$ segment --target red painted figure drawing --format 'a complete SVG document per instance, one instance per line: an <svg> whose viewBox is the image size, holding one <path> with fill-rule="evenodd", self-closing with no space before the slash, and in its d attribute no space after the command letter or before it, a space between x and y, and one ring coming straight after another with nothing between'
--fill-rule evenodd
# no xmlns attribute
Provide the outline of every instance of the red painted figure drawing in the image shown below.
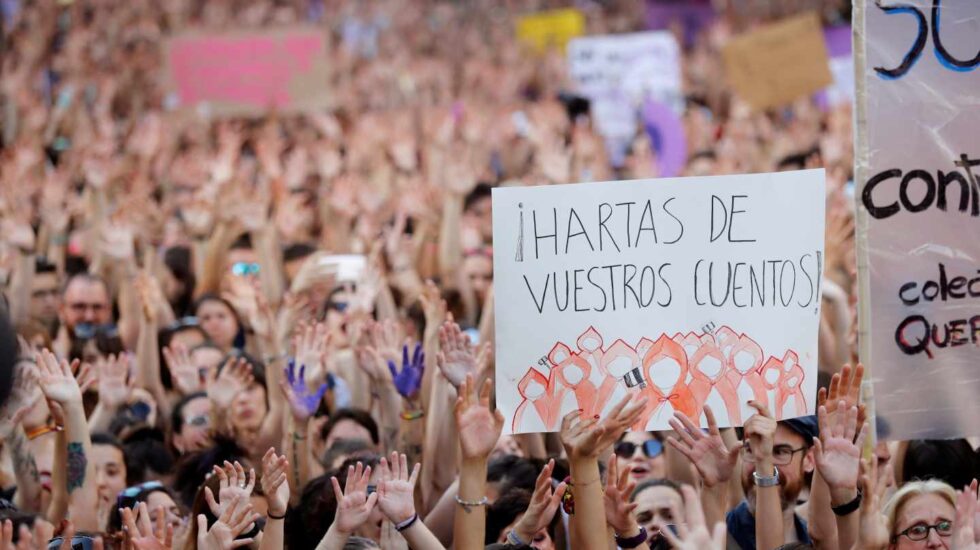
<svg viewBox="0 0 980 550"><path fill-rule="evenodd" d="M779 357L766 355L760 345L748 336L724 326L713 332L665 334L641 338L634 346L619 338L607 346L602 336L594 327L590 327L577 338L574 349L561 341L553 345L538 366L529 368L517 384L521 399L512 421L512 431L519 432L556 430L563 409L570 409L569 402L585 416L601 415L627 393L640 393L648 397L648 404L633 429L647 429L655 425L664 425L676 410L692 418L701 418L706 403L711 404L723 424L740 425L745 416L740 404L752 399L772 409L778 418L806 414L807 405L803 390L805 372L795 351L787 350Z"/></svg>

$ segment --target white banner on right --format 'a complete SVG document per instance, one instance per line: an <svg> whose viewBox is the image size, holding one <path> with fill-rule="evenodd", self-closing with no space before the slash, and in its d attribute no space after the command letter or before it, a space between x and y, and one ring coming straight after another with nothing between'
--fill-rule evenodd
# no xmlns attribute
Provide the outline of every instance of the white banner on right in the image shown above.
<svg viewBox="0 0 980 550"><path fill-rule="evenodd" d="M871 368L879 438L885 439L949 438L980 435L980 69L980 3L976 0L919 0L887 1L855 0L856 48L863 48L863 63L857 63L858 81L857 197L862 294L863 359Z"/></svg>

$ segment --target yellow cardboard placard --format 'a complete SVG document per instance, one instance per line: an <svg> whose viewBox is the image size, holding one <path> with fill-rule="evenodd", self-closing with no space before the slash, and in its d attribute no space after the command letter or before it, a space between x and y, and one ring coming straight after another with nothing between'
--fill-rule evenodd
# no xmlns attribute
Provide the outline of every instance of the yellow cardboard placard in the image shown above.
<svg viewBox="0 0 980 550"><path fill-rule="evenodd" d="M543 51L550 47L556 47L563 50L568 41L583 34L585 29L585 16L580 10L571 8L545 11L521 17L517 20L516 33L519 39L531 45L539 51Z"/></svg>

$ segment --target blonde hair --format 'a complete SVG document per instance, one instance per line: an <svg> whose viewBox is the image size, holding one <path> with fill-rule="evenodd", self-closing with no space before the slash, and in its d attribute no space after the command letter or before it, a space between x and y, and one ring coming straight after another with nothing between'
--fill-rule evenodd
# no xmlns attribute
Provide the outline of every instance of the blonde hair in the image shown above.
<svg viewBox="0 0 980 550"><path fill-rule="evenodd" d="M940 480L931 479L923 481L914 481L907 483L895 492L885 505L883 512L887 518L889 527L890 536L895 536L896 521L899 514L906 503L914 497L933 494L941 497L955 508L956 492L951 486Z"/></svg>

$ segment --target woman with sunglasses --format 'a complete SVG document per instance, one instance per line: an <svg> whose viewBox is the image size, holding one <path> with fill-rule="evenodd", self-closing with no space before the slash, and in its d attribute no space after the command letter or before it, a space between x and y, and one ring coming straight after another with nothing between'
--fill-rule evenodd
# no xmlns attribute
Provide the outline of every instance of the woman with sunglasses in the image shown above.
<svg viewBox="0 0 980 550"><path fill-rule="evenodd" d="M666 477L666 461L663 453L664 449L662 439L654 432L629 431L624 434L614 446L614 452L620 459L620 464L631 467L631 477L638 482L651 479L661 479Z"/></svg>

